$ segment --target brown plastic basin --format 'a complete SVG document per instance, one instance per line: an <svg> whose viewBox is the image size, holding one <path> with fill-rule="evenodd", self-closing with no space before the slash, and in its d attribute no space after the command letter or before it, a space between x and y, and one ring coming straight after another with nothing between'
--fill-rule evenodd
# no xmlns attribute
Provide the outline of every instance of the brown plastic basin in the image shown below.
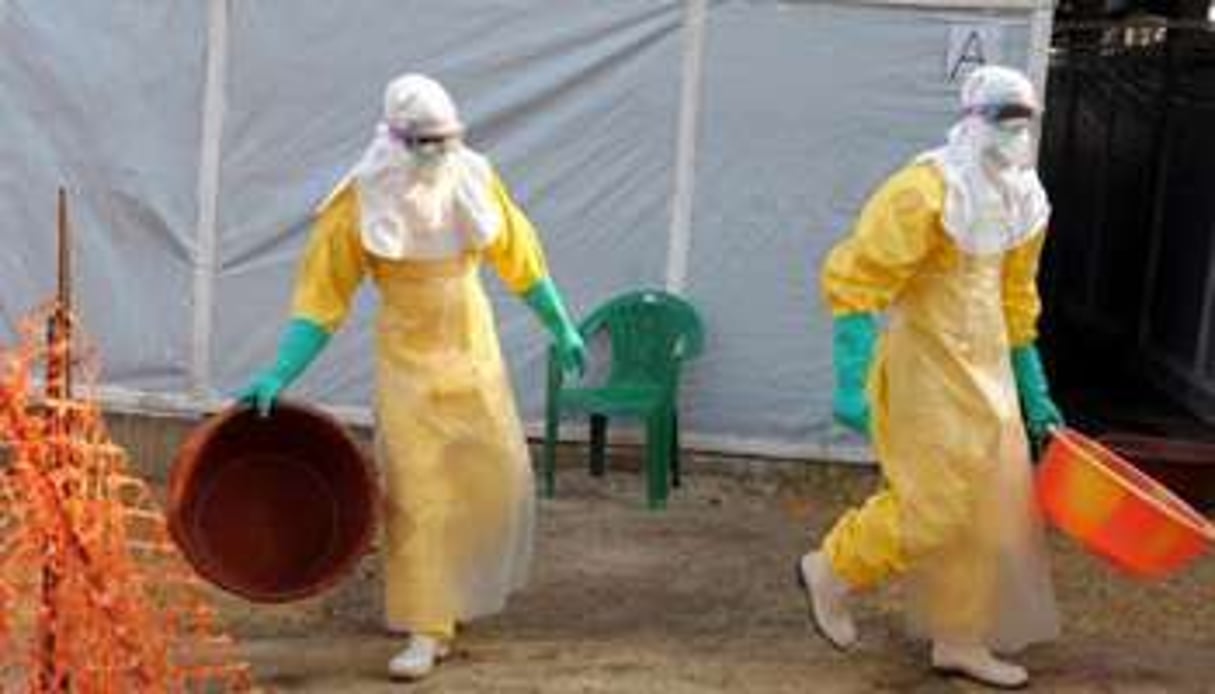
<svg viewBox="0 0 1215 694"><path fill-rule="evenodd" d="M339 422L316 409L279 400L270 417L262 418L252 409L235 406L211 418L192 432L179 450L169 479L168 529L190 563L203 578L231 592L256 602L284 602L309 597L329 588L351 570L366 551L374 532L378 490L365 458Z"/></svg>

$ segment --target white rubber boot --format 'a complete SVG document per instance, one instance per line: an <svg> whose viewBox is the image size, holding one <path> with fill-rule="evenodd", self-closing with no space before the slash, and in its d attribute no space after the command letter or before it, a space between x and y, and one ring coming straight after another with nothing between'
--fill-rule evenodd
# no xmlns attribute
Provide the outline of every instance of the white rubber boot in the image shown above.
<svg viewBox="0 0 1215 694"><path fill-rule="evenodd" d="M851 589L832 569L826 556L820 551L815 551L802 556L797 565L797 581L804 591L812 623L823 637L838 649L848 649L857 642L857 630L847 605Z"/></svg>
<svg viewBox="0 0 1215 694"><path fill-rule="evenodd" d="M970 644L954 644L934 642L932 652L932 668L942 674L962 676L988 686L1004 689L1018 689L1028 686L1030 676L1024 667L998 659L986 647Z"/></svg>
<svg viewBox="0 0 1215 694"><path fill-rule="evenodd" d="M410 637L407 647L391 659L388 665L389 676L396 679L415 680L423 678L430 674L438 663L449 655L449 645L443 641L429 636L418 634Z"/></svg>

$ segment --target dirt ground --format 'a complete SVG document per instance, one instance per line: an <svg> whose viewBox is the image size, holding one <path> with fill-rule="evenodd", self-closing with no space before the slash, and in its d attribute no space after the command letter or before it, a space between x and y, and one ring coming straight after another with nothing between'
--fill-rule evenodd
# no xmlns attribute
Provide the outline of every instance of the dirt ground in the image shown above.
<svg viewBox="0 0 1215 694"><path fill-rule="evenodd" d="M329 596L283 607L256 607L221 597L222 609L264 684L283 692L609 692L674 694L700 692L933 692L979 691L972 685L937 677L926 667L927 645L905 637L896 590L873 595L858 605L862 642L853 653L839 654L813 634L793 578L793 560L848 503L863 498L875 481L870 474L833 466L695 460L688 464L688 480L663 513L645 510L639 475L624 470L595 480L579 469L564 469L559 479L559 498L541 503L534 579L501 616L471 624L461 634L455 656L424 683L392 684L383 676L385 664L401 643L378 629L379 585L374 559ZM1058 643L1029 649L1021 658L1034 675L1033 691L1073 693L1215 692L1215 560L1206 557L1173 581L1144 585L1119 577L1061 537L1053 540L1055 574L1065 619L1065 635Z"/></svg>

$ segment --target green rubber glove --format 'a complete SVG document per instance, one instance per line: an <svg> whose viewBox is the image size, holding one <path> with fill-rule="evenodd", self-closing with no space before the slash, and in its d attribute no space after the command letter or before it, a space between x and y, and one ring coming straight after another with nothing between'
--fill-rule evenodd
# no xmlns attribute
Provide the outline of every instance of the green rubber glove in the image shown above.
<svg viewBox="0 0 1215 694"><path fill-rule="evenodd" d="M561 297L554 283L547 277L538 282L522 296L523 300L537 315L545 327L554 338L559 362L564 371L576 373L580 377L584 374L587 357L587 351L583 340L576 327L568 316Z"/></svg>
<svg viewBox="0 0 1215 694"><path fill-rule="evenodd" d="M836 419L850 428L866 436L870 435L870 410L866 392L868 376L873 360L877 336L877 322L872 313L851 313L835 317L833 324L833 356L835 375L835 387L833 397L833 413Z"/></svg>
<svg viewBox="0 0 1215 694"><path fill-rule="evenodd" d="M306 319L296 318L290 321L284 329L280 338L276 360L273 366L256 374L251 381L237 396L238 400L256 406L261 416L268 416L280 392L296 380L323 349L331 337L329 332L316 323Z"/></svg>
<svg viewBox="0 0 1215 694"><path fill-rule="evenodd" d="M1014 348L1011 352L1011 360L1026 429L1035 447L1040 448L1052 428L1064 426L1064 421L1060 411L1051 399L1047 380L1038 349L1032 343Z"/></svg>

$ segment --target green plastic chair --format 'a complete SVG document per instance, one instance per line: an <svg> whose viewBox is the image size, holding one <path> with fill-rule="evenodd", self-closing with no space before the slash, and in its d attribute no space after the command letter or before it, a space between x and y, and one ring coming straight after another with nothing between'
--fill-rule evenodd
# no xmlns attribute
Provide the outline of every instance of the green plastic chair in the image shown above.
<svg viewBox="0 0 1215 694"><path fill-rule="evenodd" d="M630 416L643 419L646 427L646 451L647 495L650 508L665 508L670 483L680 487L678 392L682 363L699 355L703 344L703 325L694 308L680 297L658 290L643 290L619 295L593 311L578 329L587 343L601 331L608 332L611 357L610 370L605 383L597 387L567 387L553 347L549 350L543 471L546 497L553 498L555 491L556 444L562 412L571 410L589 414L591 439L590 474L602 477L606 468L605 450L609 417Z"/></svg>

